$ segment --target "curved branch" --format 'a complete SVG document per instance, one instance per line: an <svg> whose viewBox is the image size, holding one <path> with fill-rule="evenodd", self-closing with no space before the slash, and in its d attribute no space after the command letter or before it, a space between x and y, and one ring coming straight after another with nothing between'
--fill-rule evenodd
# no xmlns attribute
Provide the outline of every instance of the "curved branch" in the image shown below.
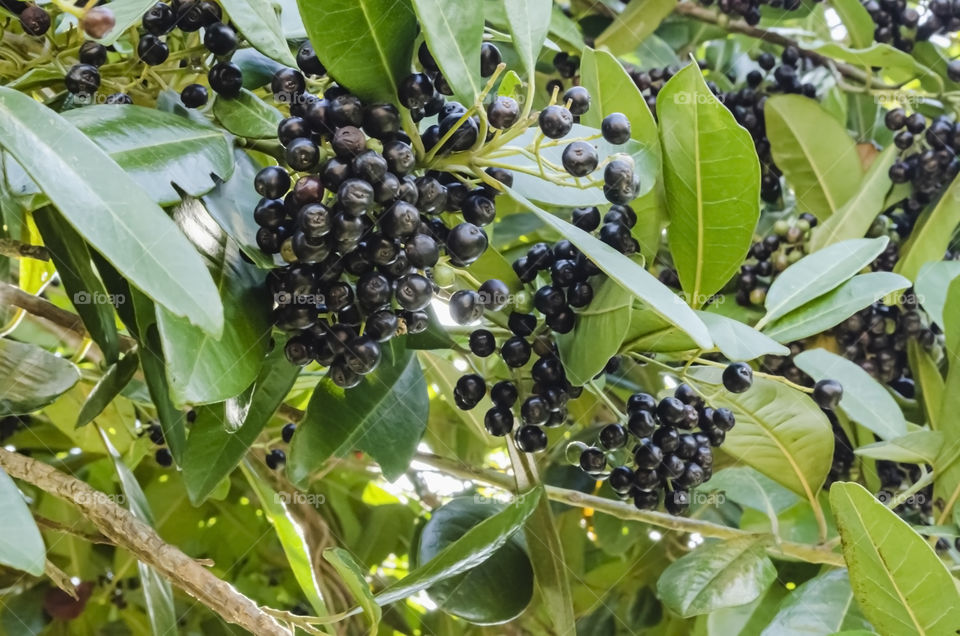
<svg viewBox="0 0 960 636"><path fill-rule="evenodd" d="M697 519L674 516L663 512L639 510L629 504L577 491L547 485L546 490L549 499L575 507L593 509L621 519L638 521L654 526L679 532L698 533L704 537L726 539L759 535L754 533ZM415 460L456 477L482 482L512 491L514 486L513 481L508 475L494 471L471 468L459 462L428 453L417 453ZM812 563L825 564L844 567L845 563L841 555L825 547L778 540L774 535L762 535L771 537L772 541L767 550L777 556L797 559Z"/></svg>
<svg viewBox="0 0 960 636"><path fill-rule="evenodd" d="M250 599L237 591L228 583L218 578L176 547L163 541L153 528L136 518L129 511L110 501L108 497L81 481L37 460L0 448L0 466L12 477L23 480L46 492L71 502L93 523L106 538L129 551L142 562L151 566L173 583L220 615L225 621L236 624L255 634L267 636L290 636L289 632Z"/></svg>
<svg viewBox="0 0 960 636"><path fill-rule="evenodd" d="M752 26L741 20L730 20L714 11L701 6L693 2L686 1L678 3L673 12L702 22L719 26L731 32L745 35L783 46L792 46L796 48L806 57L817 63L827 66L832 66L841 74L851 79L862 83L871 88L884 89L896 89L896 86L891 86L874 78L867 72L851 64L836 61L819 53L805 48L796 41L777 32Z"/></svg>

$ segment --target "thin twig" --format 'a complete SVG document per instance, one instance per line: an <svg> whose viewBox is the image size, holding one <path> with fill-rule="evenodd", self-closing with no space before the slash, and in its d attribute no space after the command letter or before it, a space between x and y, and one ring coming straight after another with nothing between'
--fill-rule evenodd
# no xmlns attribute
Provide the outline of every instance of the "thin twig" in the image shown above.
<svg viewBox="0 0 960 636"><path fill-rule="evenodd" d="M50 256L47 248L41 245L34 245L21 242L16 240L3 238L5 239L0 239L0 256L11 258L29 258L42 261L50 261Z"/></svg>

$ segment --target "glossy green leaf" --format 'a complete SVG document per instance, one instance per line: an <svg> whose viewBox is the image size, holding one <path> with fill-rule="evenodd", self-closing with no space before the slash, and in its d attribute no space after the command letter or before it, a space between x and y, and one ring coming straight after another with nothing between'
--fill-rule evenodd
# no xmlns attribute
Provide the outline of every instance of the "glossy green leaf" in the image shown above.
<svg viewBox="0 0 960 636"><path fill-rule="evenodd" d="M293 574L314 611L319 615L326 615L326 609L313 565L312 548L308 543L301 528L288 510L287 503L292 497L292 493L277 492L258 473L248 457L241 465L244 475L260 501L261 507L274 527Z"/></svg>
<svg viewBox="0 0 960 636"><path fill-rule="evenodd" d="M483 86L480 76L480 54L483 35L483 5L479 2L461 2L457 0L411 0L430 52L435 52L434 58L451 89L455 99L468 106L474 103Z"/></svg>
<svg viewBox="0 0 960 636"><path fill-rule="evenodd" d="M685 618L751 602L760 597L776 577L776 570L764 550L764 540L750 536L726 541L710 541L677 560L664 570L657 582L657 590L662 602L674 612Z"/></svg>
<svg viewBox="0 0 960 636"><path fill-rule="evenodd" d="M915 280L914 289L918 300L932 321L942 328L945 324L944 315L944 308L950 283L960 275L960 262L954 261L936 261L923 264Z"/></svg>
<svg viewBox="0 0 960 636"><path fill-rule="evenodd" d="M425 380L416 357L393 346L384 346L382 361L378 369L364 378L359 386L346 390L340 389L328 378L324 378L316 387L291 443L287 474L295 484L305 484L311 475L330 457L343 455L357 448L363 450L379 463L387 479L394 480L404 474L415 452L427 421L429 405Z"/></svg>
<svg viewBox="0 0 960 636"><path fill-rule="evenodd" d="M32 216L55 265L60 279L85 327L100 348L108 362L115 362L119 356L119 338L116 326L114 310L103 284L95 272L88 247L81 237L53 207L45 207L34 212ZM120 303L121 298L113 298Z"/></svg>
<svg viewBox="0 0 960 636"><path fill-rule="evenodd" d="M960 365L956 361L960 355L960 278L953 280L948 289L944 312L946 320L945 335L949 364L943 395L937 419L938 426L947 442L940 451L934 465L937 478L934 482L934 499L944 501L944 507L937 517L937 523L944 523L955 509L960 496L960 446L954 441L960 438L960 418L955 417L960 408Z"/></svg>
<svg viewBox="0 0 960 636"><path fill-rule="evenodd" d="M814 228L808 248L811 253L843 240L860 238L866 235L877 216L884 208L885 199L892 185L888 173L890 166L896 161L898 154L896 147L892 145L874 159L857 192L839 209L823 223ZM851 0L859 7L859 0Z"/></svg>
<svg viewBox="0 0 960 636"><path fill-rule="evenodd" d="M43 539L23 496L15 483L4 470L0 468L0 504L4 513L0 518L0 564L38 576L43 576L46 559L46 550Z"/></svg>
<svg viewBox="0 0 960 636"><path fill-rule="evenodd" d="M606 51L584 48L580 70L582 84L591 94L591 109L580 118L583 123L599 130L604 116L616 112L624 113L631 122L631 138L646 148L659 166L661 150L656 121L635 83L617 59ZM651 189L631 203L638 216L638 222L632 229L632 234L640 244L644 258L654 259L658 251L663 227L666 223L666 206L661 179ZM658 172L650 175L652 179L657 179Z"/></svg>
<svg viewBox="0 0 960 636"><path fill-rule="evenodd" d="M173 398L177 403L210 403L222 401L238 394L252 384L259 371L270 335L270 324L267 314L268 302L259 271L241 258L239 249L221 229L198 200L187 199L173 211L174 219L201 252L217 285L225 316L223 337L215 339L164 309L158 307L157 320Z"/></svg>
<svg viewBox="0 0 960 636"><path fill-rule="evenodd" d="M0 143L24 168L72 225L132 283L175 315L184 317L215 336L223 331L223 308L216 298L216 289L199 256L189 242L164 213L130 177L100 148L66 120L29 97L0 87Z"/></svg>
<svg viewBox="0 0 960 636"><path fill-rule="evenodd" d="M610 50L615 55L622 55L633 51L646 37L654 32L660 24L672 11L677 4L676 0L635 0L628 5L596 39L596 47Z"/></svg>
<svg viewBox="0 0 960 636"><path fill-rule="evenodd" d="M253 47L268 57L291 67L296 67L296 61L291 53L281 26L279 16L272 2L266 2L262 0L221 0L223 8L236 28Z"/></svg>
<svg viewBox="0 0 960 636"><path fill-rule="evenodd" d="M384 605L398 601L458 574L470 571L486 561L508 542L521 529L536 507L543 493L541 486L519 497L501 511L480 522L462 534L459 539L436 552L435 556L400 580L376 595L377 603Z"/></svg>
<svg viewBox="0 0 960 636"><path fill-rule="evenodd" d="M243 88L253 90L264 86L268 84L277 71L286 67L252 48L241 48L232 55L231 62L237 65L243 73Z"/></svg>
<svg viewBox="0 0 960 636"><path fill-rule="evenodd" d="M93 421L120 393L128 384L139 367L139 358L136 352L129 352L117 362L110 365L94 387L81 408L77 417L76 426L81 427Z"/></svg>
<svg viewBox="0 0 960 636"><path fill-rule="evenodd" d="M260 267L266 269L273 268L273 258L260 250L256 242L256 234L259 228L250 212L261 199L253 186L255 175L263 167L245 152L237 149L234 154L235 169L232 177L225 182L219 184L202 198L204 205L209 213L232 240L238 244L246 256Z"/></svg>
<svg viewBox="0 0 960 636"><path fill-rule="evenodd" d="M430 597L443 611L475 624L501 624L518 617L532 600L534 588L534 573L522 538L522 534L518 532L481 564L467 571L434 584L427 590ZM428 563L447 547L453 544L481 522L504 510L504 505L473 497L457 497L434 511L420 534L417 555L418 566Z"/></svg>
<svg viewBox="0 0 960 636"><path fill-rule="evenodd" d="M222 131L167 112L136 106L100 105L67 111L63 116L102 148L154 201L163 206L179 203L183 192L196 197L209 191L216 185L214 175L221 179L228 179L234 170L230 141Z"/></svg>
<svg viewBox="0 0 960 636"><path fill-rule="evenodd" d="M409 0L326 0L319 2L312 0L297 0L301 15L318 57L325 66L329 75L363 99L396 102L396 85L410 73L410 63L418 29L417 19Z"/></svg>
<svg viewBox="0 0 960 636"><path fill-rule="evenodd" d="M586 308L578 312L575 327L570 333L557 336L559 354L568 378L574 385L583 385L603 370L611 357L618 353L629 328L632 300L631 294L623 287L611 280L605 280L596 285L594 298Z"/></svg>
<svg viewBox="0 0 960 636"><path fill-rule="evenodd" d="M697 311L698 315L707 327L712 338L719 350L731 361L746 361L755 359L765 355L776 355L781 356L789 354L789 349L771 338L751 327L737 320L709 311Z"/></svg>
<svg viewBox="0 0 960 636"><path fill-rule="evenodd" d="M941 260L948 248L952 237L960 222L960 177L956 177L933 207L929 208L920 215L910 236L900 249L901 257L894 270L912 280L916 280L922 266L932 260Z"/></svg>
<svg viewBox="0 0 960 636"><path fill-rule="evenodd" d="M833 456L834 438L829 421L808 395L779 382L756 377L751 389L741 394L731 394L722 388L722 369L711 367L699 367L691 371L691 378L701 386L708 402L716 408L724 407L732 410L736 417L736 425L727 435L723 448L725 453L750 466L799 495L812 501L829 472Z"/></svg>
<svg viewBox="0 0 960 636"><path fill-rule="evenodd" d="M900 462L918 464L934 464L939 451L943 446L943 436L939 431L923 430L916 430L895 439L877 442L856 448L854 452L864 457Z"/></svg>
<svg viewBox="0 0 960 636"><path fill-rule="evenodd" d="M299 368L286 361L282 346L277 345L268 355L256 381L240 427L233 432L227 430L225 405L215 405L198 409L198 416L191 428L182 465L187 494L194 505L198 505L208 498L219 483L235 469L290 390L299 372Z"/></svg>
<svg viewBox="0 0 960 636"><path fill-rule="evenodd" d="M875 629L882 633L911 634L950 634L960 625L960 594L950 573L929 544L893 512L875 499L871 493L857 483L841 482L831 485L830 501L840 534L854 595L863 613Z"/></svg>
<svg viewBox="0 0 960 636"><path fill-rule="evenodd" d="M831 634L843 630L869 628L869 624L862 616L854 600L848 574L845 570L834 570L808 580L787 596L776 615L763 631L761 636L806 636L812 634Z"/></svg>
<svg viewBox="0 0 960 636"><path fill-rule="evenodd" d="M851 45L856 48L864 48L869 46L873 43L875 25L869 13L858 0L833 0L830 5L839 15L846 29Z"/></svg>
<svg viewBox="0 0 960 636"><path fill-rule="evenodd" d="M324 559L331 563L364 612L370 623L369 636L376 636L382 613L380 606L377 604L369 585L366 580L364 570L349 551L342 548L330 548L323 552Z"/></svg>
<svg viewBox="0 0 960 636"><path fill-rule="evenodd" d="M0 417L10 415L30 413L50 404L76 384L80 377L79 369L70 361L52 354L37 346L0 338Z"/></svg>
<svg viewBox="0 0 960 636"><path fill-rule="evenodd" d="M746 507L774 516L801 502L800 498L794 493L752 468L745 466L736 466L719 470L701 490L705 491L720 490L726 499Z"/></svg>
<svg viewBox="0 0 960 636"><path fill-rule="evenodd" d="M512 37L512 43L523 65L524 76L528 78L534 78L536 74L536 63L553 20L544 20L544 16L555 8L550 0L501 0L507 24Z"/></svg>
<svg viewBox="0 0 960 636"><path fill-rule="evenodd" d="M927 90L943 90L943 81L932 70L922 64L909 54L885 43L875 43L863 49L849 48L834 42L821 43L807 46L811 50L839 61L843 61L862 67L878 67L895 82L902 83L918 78Z"/></svg>
<svg viewBox="0 0 960 636"><path fill-rule="evenodd" d="M584 48L580 68L581 84L590 92L591 98L590 110L580 117L584 125L599 129L605 116L618 111L627 116L631 123L631 137L645 146L658 158L660 154L660 144L656 121L635 83L617 59L607 51Z"/></svg>
<svg viewBox="0 0 960 636"><path fill-rule="evenodd" d="M856 192L863 173L855 144L842 125L821 108L817 101L797 95L777 95L767 100L764 108L767 135L770 141L772 157L794 189L798 208L813 213L819 220L825 220L838 211Z"/></svg>
<svg viewBox="0 0 960 636"><path fill-rule="evenodd" d="M130 27L138 23L145 12L154 5L156 0L113 0L108 4L114 15L116 26L102 38L96 41L108 47L118 41Z"/></svg>
<svg viewBox="0 0 960 636"><path fill-rule="evenodd" d="M281 112L245 88L237 98L231 99L216 98L213 105L213 113L222 126L232 133L246 138L263 139L275 139L277 135L277 126L284 116Z"/></svg>
<svg viewBox="0 0 960 636"><path fill-rule="evenodd" d="M939 427L939 412L943 399L945 388L945 381L935 360L929 351L915 339L910 339L907 344L908 361L916 386L919 391L919 400L923 408L924 415L931 428L935 430Z"/></svg>
<svg viewBox="0 0 960 636"><path fill-rule="evenodd" d="M178 627L172 587L169 581L161 576L154 568L137 560L137 565L151 627L154 634L176 633ZM127 500L130 512L139 520L153 527L155 523L150 505L135 475L125 463L105 431L97 427L99 434L116 471L123 492Z"/></svg>
<svg viewBox="0 0 960 636"><path fill-rule="evenodd" d="M856 276L833 290L782 317L763 331L777 341L787 343L820 333L836 325L857 312L889 294L909 287L909 281L904 277L888 272L875 272Z"/></svg>
<svg viewBox="0 0 960 636"><path fill-rule="evenodd" d="M534 213L546 224L568 239L610 277L645 303L652 311L688 334L702 348L711 348L712 342L706 327L697 315L677 296L639 265L591 235L543 210L512 189L508 189L508 195L526 209Z"/></svg>
<svg viewBox="0 0 960 636"><path fill-rule="evenodd" d="M720 290L737 271L751 244L759 213L760 166L750 133L738 125L732 113L709 90L697 65L690 63L673 76L658 93L657 110L663 154L663 172L669 218L668 237L672 254L688 303L695 307L702 307L711 295Z"/></svg>
<svg viewBox="0 0 960 636"><path fill-rule="evenodd" d="M844 390L838 407L851 419L875 433L882 439L894 439L906 434L907 430L906 421L896 401L888 391L857 364L843 357L822 349L807 349L793 358L796 366L817 381L825 379L839 380Z"/></svg>
<svg viewBox="0 0 960 636"><path fill-rule="evenodd" d="M834 289L852 277L874 260L885 248L889 240L886 236L873 239L857 239L841 242L802 258L782 272L771 285L767 293L765 302L766 314L761 322L767 324L818 297Z"/></svg>
<svg viewBox="0 0 960 636"><path fill-rule="evenodd" d="M156 408L166 443L175 461L179 465L182 461L186 443L185 428L186 424L184 412L177 408L172 399L163 356L161 339L157 323L157 310L154 303L132 288L127 290L131 295L135 317L131 322L141 345L140 350L141 364L151 400ZM98 265L102 274L105 270Z"/></svg>

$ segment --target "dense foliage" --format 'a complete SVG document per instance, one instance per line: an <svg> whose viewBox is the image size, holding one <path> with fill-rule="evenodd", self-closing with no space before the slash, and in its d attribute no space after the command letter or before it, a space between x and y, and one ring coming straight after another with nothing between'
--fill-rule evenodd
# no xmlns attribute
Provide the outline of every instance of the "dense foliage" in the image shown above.
<svg viewBox="0 0 960 636"><path fill-rule="evenodd" d="M960 634L960 417L960 121L959 9L947 0L599 0L49 0L0 0L0 503L0 634L765 634Z"/></svg>

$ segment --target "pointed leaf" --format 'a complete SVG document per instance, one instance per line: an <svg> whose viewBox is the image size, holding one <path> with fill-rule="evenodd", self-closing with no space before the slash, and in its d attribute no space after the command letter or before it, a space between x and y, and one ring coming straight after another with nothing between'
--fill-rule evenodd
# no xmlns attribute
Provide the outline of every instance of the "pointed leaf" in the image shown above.
<svg viewBox="0 0 960 636"><path fill-rule="evenodd" d="M4 510L0 518L0 564L26 572L38 577L43 575L46 561L46 550L43 539L22 494L15 483L4 470L0 469L0 509Z"/></svg>
<svg viewBox="0 0 960 636"><path fill-rule="evenodd" d="M50 404L75 385L80 378L79 369L68 360L52 354L37 346L0 338L0 417L30 413Z"/></svg>
<svg viewBox="0 0 960 636"><path fill-rule="evenodd" d="M538 487L517 498L500 512L482 521L465 532L458 540L439 551L433 558L378 594L375 599L382 606L405 598L453 576L471 570L489 559L516 533L521 529L536 507L543 493L542 487Z"/></svg>
<svg viewBox="0 0 960 636"><path fill-rule="evenodd" d="M321 616L326 614L326 609L313 566L312 547L308 544L301 528L291 515L286 505L292 493L278 493L257 473L249 458L240 465L244 474L260 501L262 509L274 527L293 574L314 611Z"/></svg>
<svg viewBox="0 0 960 636"><path fill-rule="evenodd" d="M139 367L139 358L136 352L130 352L117 362L110 365L94 387L81 408L77 418L76 427L84 426L92 421L115 399L131 380Z"/></svg>
<svg viewBox="0 0 960 636"><path fill-rule="evenodd" d="M413 0L413 6L417 14L426 43L443 75L453 92L453 97L468 107L474 103L483 86L480 76L480 58L483 35L483 5L479 2L462 2L458 0Z"/></svg>
<svg viewBox="0 0 960 636"><path fill-rule="evenodd" d="M855 313L869 306L889 294L909 287L909 281L904 277L888 272L874 272L856 276L833 290L782 317L764 330L766 334L777 341L786 343L805 338L822 332L838 324Z"/></svg>
<svg viewBox="0 0 960 636"><path fill-rule="evenodd" d="M95 249L99 251L135 285L175 315L184 317L211 334L218 335L223 331L223 308L216 295L216 289L199 256L180 231L136 183L98 146L56 113L23 94L0 87L0 143L24 168L65 217Z"/></svg>
<svg viewBox="0 0 960 636"><path fill-rule="evenodd" d="M865 616L879 633L914 634L952 634L960 623L960 594L950 573L929 544L893 512L880 503L861 485L850 482L838 482L830 487L830 501L842 542L844 557L848 565L854 595Z"/></svg>
<svg viewBox="0 0 960 636"><path fill-rule="evenodd" d="M813 213L819 220L825 220L838 211L855 194L863 173L855 144L845 129L814 100L798 95L780 95L769 98L764 107L767 133L774 161L781 169L795 192L798 208Z"/></svg>
<svg viewBox="0 0 960 636"><path fill-rule="evenodd" d="M405 472L415 452L427 421L429 405L425 380L416 357L394 346L384 346L383 357L377 370L370 374L355 388L346 390L339 388L328 378L324 378L316 387L291 443L287 474L294 483L303 484L330 457L343 455L357 448L368 452L380 465L387 479L394 480Z"/></svg>
<svg viewBox="0 0 960 636"><path fill-rule="evenodd" d="M233 134L248 138L259 139L275 139L277 135L277 127L284 115L278 110L247 89L243 89L240 95L234 99L216 98L213 105L213 113L222 126Z"/></svg>
<svg viewBox="0 0 960 636"><path fill-rule="evenodd" d="M897 148L891 145L873 161L858 190L846 203L824 222L814 228L808 248L811 253L842 240L861 238L865 236L879 213L883 210L886 197L892 185L888 173L889 169L897 159ZM845 0L860 7L859 0Z"/></svg>
<svg viewBox="0 0 960 636"><path fill-rule="evenodd" d="M689 305L697 308L703 306L709 297L722 288L737 271L751 244L759 213L760 167L751 135L737 123L732 113L710 91L698 66L690 63L673 76L658 93L657 110L663 154L663 172L669 218L668 237L676 268Z"/></svg>
<svg viewBox="0 0 960 636"><path fill-rule="evenodd" d="M553 20L544 20L544 16L554 8L553 3L549 0L503 0L503 7L507 24L512 37L512 43L523 65L524 74L528 79L536 77L536 63ZM574 33L578 33L578 29L574 29Z"/></svg>
<svg viewBox="0 0 960 636"><path fill-rule="evenodd" d="M765 355L773 355L782 356L789 355L789 349L771 338L751 327L737 320L709 311L698 311L697 314L706 325L718 349L731 361L746 361L755 359Z"/></svg>
<svg viewBox="0 0 960 636"><path fill-rule="evenodd" d="M410 64L418 28L417 19L409 0L297 0L301 15L311 41L319 58L326 68L329 75L363 99L395 102L397 85L410 73Z"/></svg>
<svg viewBox="0 0 960 636"><path fill-rule="evenodd" d="M645 39L657 29L660 24L671 12L677 4L677 0L634 0L620 14L615 17L610 25L597 37L596 44L597 48L605 48L615 55L622 55L633 52Z"/></svg>
<svg viewBox="0 0 960 636"><path fill-rule="evenodd" d="M201 252L216 283L226 318L222 338L215 339L162 308L158 308L157 320L173 398L176 403L214 403L236 396L253 383L259 371L270 335L270 325L267 314L268 301L259 270L242 259L238 248L221 229L197 199L186 199L173 213L175 220Z"/></svg>
<svg viewBox="0 0 960 636"><path fill-rule="evenodd" d="M60 279L85 327L102 351L108 362L115 362L119 356L119 338L116 326L114 309L103 284L94 270L89 249L81 237L54 208L49 206L35 211L32 216L55 265ZM118 302L127 302L125 298L112 298Z"/></svg>
<svg viewBox="0 0 960 636"><path fill-rule="evenodd" d="M685 618L711 612L719 609L746 604L760 597L776 577L776 570L764 551L763 540L752 536L724 541L711 541L680 558L664 570L657 582L657 591L663 603L673 611Z"/></svg>
<svg viewBox="0 0 960 636"><path fill-rule="evenodd" d="M908 361L910 369L919 390L919 400L922 405L924 414L930 427L935 430L939 428L939 410L942 403L945 389L945 381L935 360L929 351L915 339L910 339L907 344Z"/></svg>
<svg viewBox="0 0 960 636"><path fill-rule="evenodd" d="M785 314L832 290L856 274L883 252L889 240L886 236L873 239L855 239L835 244L801 259L782 272L773 282L766 295L765 305L767 312L762 322L767 324Z"/></svg>
<svg viewBox="0 0 960 636"><path fill-rule="evenodd" d="M252 396L241 426L234 433L226 429L224 406L218 405L198 409L198 416L191 428L182 465L187 494L194 505L199 505L216 489L217 485L235 469L290 390L299 372L299 368L286 361L282 346L278 343L268 356L253 387Z"/></svg>
<svg viewBox="0 0 960 636"><path fill-rule="evenodd" d="M843 570L835 570L818 576L805 582L785 599L776 615L764 630L760 636L806 636L812 634L831 634L846 629L868 629L870 626L860 613L853 598L853 594L847 572Z"/></svg>
<svg viewBox="0 0 960 636"><path fill-rule="evenodd" d="M333 565L343 581L365 613L370 623L369 636L376 636L382 613L380 606L377 604L369 585L366 580L364 571L361 566L348 551L342 548L330 548L323 552L323 558Z"/></svg>
<svg viewBox="0 0 960 636"><path fill-rule="evenodd" d="M597 285L594 297L589 306L577 314L575 327L570 333L557 336L557 345L562 363L571 382L576 385L583 385L604 369L610 358L618 353L629 327L632 302L631 294L614 281L604 280Z"/></svg>
<svg viewBox="0 0 960 636"><path fill-rule="evenodd" d="M943 436L939 431L923 430L916 430L893 440L876 442L855 449L855 453L864 457L907 463L920 464L934 464L939 451L943 446Z"/></svg>
<svg viewBox="0 0 960 636"><path fill-rule="evenodd" d="M278 14L274 7L274 3L261 0L221 0L224 9L231 21L250 44L259 51L268 57L291 67L296 67L296 61L290 51L285 38Z"/></svg>
<svg viewBox="0 0 960 636"><path fill-rule="evenodd" d="M944 309L950 284L955 278L960 277L960 261L937 261L925 263L921 268L915 280L914 289L918 300L928 315L931 321L943 328L945 326Z"/></svg>
<svg viewBox="0 0 960 636"><path fill-rule="evenodd" d="M905 244L900 249L901 257L894 270L912 280L916 280L922 266L932 260L941 260L948 248L955 231L960 223L960 176L957 176L951 183L934 206L924 211L916 221L915 226Z"/></svg>

